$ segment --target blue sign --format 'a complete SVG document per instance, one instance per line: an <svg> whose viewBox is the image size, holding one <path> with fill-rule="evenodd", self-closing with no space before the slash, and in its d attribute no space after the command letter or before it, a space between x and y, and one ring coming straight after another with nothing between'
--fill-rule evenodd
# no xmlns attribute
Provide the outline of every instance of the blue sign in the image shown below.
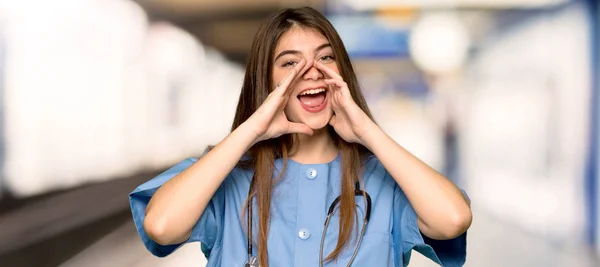
<svg viewBox="0 0 600 267"><path fill-rule="evenodd" d="M393 27L388 24L376 19L375 17L362 15L363 16L330 16L329 19L332 23L340 35L348 52L352 58L405 57L409 56L409 49L408 42L409 32L408 28L402 27Z"/></svg>

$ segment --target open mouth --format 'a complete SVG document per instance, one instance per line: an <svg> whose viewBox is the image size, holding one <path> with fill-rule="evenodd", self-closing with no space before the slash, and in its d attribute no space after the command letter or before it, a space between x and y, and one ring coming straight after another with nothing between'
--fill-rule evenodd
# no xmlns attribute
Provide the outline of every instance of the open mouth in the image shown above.
<svg viewBox="0 0 600 267"><path fill-rule="evenodd" d="M303 107L309 111L318 111L320 108L325 106L324 103L326 102L327 94L327 90L324 88L318 88L306 90L300 93L297 97Z"/></svg>

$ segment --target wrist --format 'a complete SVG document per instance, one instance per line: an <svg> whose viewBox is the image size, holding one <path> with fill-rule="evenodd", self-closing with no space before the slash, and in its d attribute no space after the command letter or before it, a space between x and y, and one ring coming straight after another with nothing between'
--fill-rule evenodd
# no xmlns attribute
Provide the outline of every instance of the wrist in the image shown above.
<svg viewBox="0 0 600 267"><path fill-rule="evenodd" d="M248 149L261 140L258 140L258 135L250 123L246 122L244 122L233 131L231 132L230 136L241 139L245 145L247 149Z"/></svg>
<svg viewBox="0 0 600 267"><path fill-rule="evenodd" d="M361 144L371 151L373 151L375 143L378 141L376 140L382 140L382 135L386 135L383 131L378 125L373 122L367 127L366 127L360 137Z"/></svg>

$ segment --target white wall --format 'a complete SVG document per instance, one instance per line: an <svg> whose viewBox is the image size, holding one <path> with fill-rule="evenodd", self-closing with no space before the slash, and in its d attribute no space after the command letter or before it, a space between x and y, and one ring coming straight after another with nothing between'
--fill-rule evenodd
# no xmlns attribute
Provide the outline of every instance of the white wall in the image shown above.
<svg viewBox="0 0 600 267"><path fill-rule="evenodd" d="M199 155L207 145L216 143L226 134L232 121L243 74L241 67L228 62L216 51L205 51L202 45L189 34L172 25L161 23L150 25L143 10L132 1L120 0L67 0L51 1L14 0L7 2L6 41L8 55L5 74L6 82L4 101L5 106L6 148L4 180L0 183L17 196L27 196L133 174L143 169L162 169L186 157Z"/></svg>
<svg viewBox="0 0 600 267"><path fill-rule="evenodd" d="M529 231L545 237L566 242L579 242L583 240L585 221L584 167L588 142L590 90L590 53L588 27L583 6L572 5L558 12L550 11L527 19L508 28L489 39L469 68L468 83L468 104L461 122L461 145L463 169L468 191L473 201L473 205L484 209L500 220L519 225Z"/></svg>

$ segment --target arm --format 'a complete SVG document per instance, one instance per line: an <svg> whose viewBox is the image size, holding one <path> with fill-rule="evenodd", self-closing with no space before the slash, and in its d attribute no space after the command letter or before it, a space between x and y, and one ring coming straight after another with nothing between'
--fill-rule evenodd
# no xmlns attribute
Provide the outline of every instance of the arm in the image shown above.
<svg viewBox="0 0 600 267"><path fill-rule="evenodd" d="M154 194L150 200L146 209L146 214L143 224L144 229L148 236L157 243L161 245L179 244L189 239L194 225L198 221L209 202L225 178L233 169L247 150L256 143L267 139L279 137L284 134L296 133L313 134L312 129L305 124L289 122L283 111L291 92L291 85L295 80L298 73L302 73L312 66L312 62L302 60L295 66L277 88L273 90L262 104L247 121L243 123L201 159L162 185Z"/></svg>
<svg viewBox="0 0 600 267"><path fill-rule="evenodd" d="M149 237L161 245L177 244L186 241L190 236L193 227L199 219L210 200L222 182L235 166L246 151L254 143L256 135L247 126L243 125L235 130L213 149L191 166L161 186L152 197L147 207L144 222L144 228Z"/></svg>
<svg viewBox="0 0 600 267"><path fill-rule="evenodd" d="M362 136L363 144L371 150L398 184L405 194L418 215L418 223L420 231L425 235L433 239L452 239L465 232L471 224L472 216L470 205L462 193L451 181L428 166L423 162L411 154L398 144L377 126L373 124Z"/></svg>
<svg viewBox="0 0 600 267"><path fill-rule="evenodd" d="M465 232L471 224L472 216L469 204L457 187L445 177L437 172L415 157L395 142L377 126L355 102L346 83L339 74L323 64L318 63L314 65L330 78L324 80L331 88L331 102L335 114L329 123L342 138L348 142L360 143L372 151L391 175L405 194L417 214L419 230L428 237L435 239L451 239Z"/></svg>

